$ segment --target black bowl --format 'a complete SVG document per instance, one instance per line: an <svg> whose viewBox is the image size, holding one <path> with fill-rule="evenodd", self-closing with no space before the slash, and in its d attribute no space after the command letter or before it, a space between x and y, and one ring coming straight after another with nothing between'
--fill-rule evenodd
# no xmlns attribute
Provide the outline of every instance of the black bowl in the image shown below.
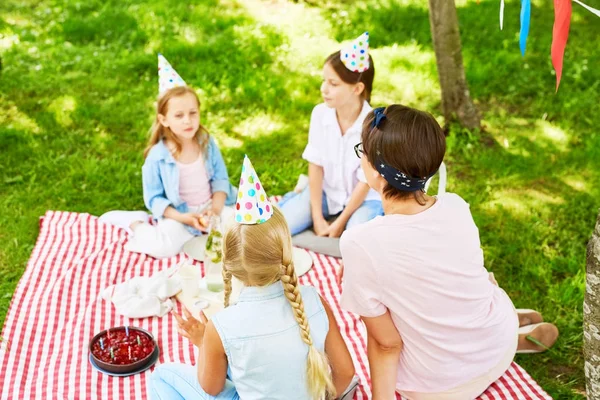
<svg viewBox="0 0 600 400"><path fill-rule="evenodd" d="M100 337L106 334L108 330L103 330L97 334L90 340L88 348L93 360L98 367L106 371L114 373L127 373L135 371L145 366L150 360L154 352L158 346L151 333L143 329L135 327L128 327L130 336L133 332L137 332L142 335L147 336L151 341L153 345L153 349L148 355L141 359L125 364L113 364L102 361L96 356L92 350L94 344L98 341ZM121 326L110 329L111 334L121 331L125 331L125 326Z"/></svg>

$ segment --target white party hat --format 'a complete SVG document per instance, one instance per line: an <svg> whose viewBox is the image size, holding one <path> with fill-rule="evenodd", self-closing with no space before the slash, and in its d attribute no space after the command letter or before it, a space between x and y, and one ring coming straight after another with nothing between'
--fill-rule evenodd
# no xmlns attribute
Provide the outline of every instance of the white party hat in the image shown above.
<svg viewBox="0 0 600 400"><path fill-rule="evenodd" d="M273 206L270 202L262 185L248 157L245 156L242 168L235 213L235 219L237 223L250 225L253 224L261 224L268 220L273 215Z"/></svg>
<svg viewBox="0 0 600 400"><path fill-rule="evenodd" d="M182 86L186 86L186 83L170 64L163 55L159 53L158 56L158 66L159 88L159 95L170 89Z"/></svg>
<svg viewBox="0 0 600 400"><path fill-rule="evenodd" d="M365 32L351 43L340 50L340 58L346 68L354 72L363 72L370 67L368 50L369 51L369 32Z"/></svg>

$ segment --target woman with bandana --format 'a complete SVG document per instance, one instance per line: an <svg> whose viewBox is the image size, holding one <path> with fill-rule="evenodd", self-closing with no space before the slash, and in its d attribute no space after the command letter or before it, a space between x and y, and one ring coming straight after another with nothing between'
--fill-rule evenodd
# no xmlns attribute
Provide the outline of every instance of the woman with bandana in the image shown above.
<svg viewBox="0 0 600 400"><path fill-rule="evenodd" d="M345 232L341 239L340 246L345 268L341 306L360 315L366 326L368 337L367 351L370 365L374 399L392 399L397 391L410 400L474 399L482 393L508 369L516 352L537 352L552 345L559 333L554 325L541 322L541 315L531 310L518 314L508 296L486 271L478 231L466 202L456 194L448 193L438 196L429 196L424 191L425 182L438 170L446 150L445 136L438 123L430 114L400 105L374 109L365 119L361 135L362 141L355 149L369 186L381 195L385 215Z"/></svg>

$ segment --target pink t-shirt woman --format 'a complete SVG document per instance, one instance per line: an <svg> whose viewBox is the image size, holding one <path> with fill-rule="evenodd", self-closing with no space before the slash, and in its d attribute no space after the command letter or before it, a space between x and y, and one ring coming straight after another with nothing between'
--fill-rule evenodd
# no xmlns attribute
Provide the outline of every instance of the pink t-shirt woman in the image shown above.
<svg viewBox="0 0 600 400"><path fill-rule="evenodd" d="M502 289L490 282L487 271L484 266L478 231L466 202L456 194L447 193L438 197L431 207L415 215L392 214L380 217L347 231L342 237L340 246L345 266L341 307L365 317L379 317L388 311L403 341L396 377L396 390L410 392L442 392L469 382L492 369L505 358L506 353L512 351L510 361L516 349L518 322L511 300Z"/></svg>
<svg viewBox="0 0 600 400"><path fill-rule="evenodd" d="M424 191L425 181L439 169L445 153L445 136L438 123L430 114L399 105L376 108L365 119L360 143L355 149L369 186L381 194L385 215L346 231L341 239L340 245L344 266L341 306L360 315L367 328L368 340L367 352L369 358L374 399L391 399L397 391L412 400L462 400L475 398L509 368L518 345L518 318L512 303L504 291L491 282L485 268L478 232L467 203L458 195L449 193L436 197L428 196Z"/></svg>

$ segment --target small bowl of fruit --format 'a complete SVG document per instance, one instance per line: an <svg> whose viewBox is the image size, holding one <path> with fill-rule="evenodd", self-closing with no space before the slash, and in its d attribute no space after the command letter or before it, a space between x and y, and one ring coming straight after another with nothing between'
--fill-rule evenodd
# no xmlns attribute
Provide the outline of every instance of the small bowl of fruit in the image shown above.
<svg viewBox="0 0 600 400"><path fill-rule="evenodd" d="M130 373L147 368L149 363L155 362L157 357L152 357L158 351L158 347L151 333L141 328L121 326L102 331L94 336L89 343L89 350L94 363L99 368L107 372L119 374Z"/></svg>

